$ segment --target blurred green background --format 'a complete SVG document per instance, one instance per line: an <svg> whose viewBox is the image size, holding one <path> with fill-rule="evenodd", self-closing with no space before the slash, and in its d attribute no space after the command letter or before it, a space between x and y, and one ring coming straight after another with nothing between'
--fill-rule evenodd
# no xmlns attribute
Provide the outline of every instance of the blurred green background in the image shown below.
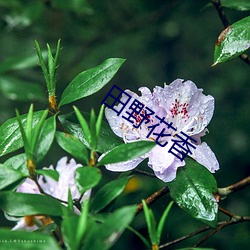
<svg viewBox="0 0 250 250"><path fill-rule="evenodd" d="M214 151L220 164L220 169L215 175L220 188L238 181L250 174L249 146L250 102L249 66L237 58L227 63L212 68L214 44L223 27L215 9L211 7L204 8L209 1L153 0L108 0L104 1L92 0L0 0L0 118L0 124L15 115L15 108L26 114L31 101L35 104L35 110L46 108L46 90L41 70L38 66L33 41L37 40L44 50L48 42L55 49L58 38L62 39L62 48L59 58L59 67L57 73L57 95L58 99L69 82L80 72L97 65L109 57L121 57L127 60L111 83L98 93L75 103L81 110L89 111L92 106L99 111L101 101L114 83L124 89L136 91L142 86L147 86L152 90L154 86L172 82L176 78L190 79L207 94L215 96L215 109L214 116L208 127L210 132L204 139ZM202 245L204 246L230 250L249 248L250 223L244 223L224 229ZM174 205L168 220L162 242L167 242L202 227L201 223L195 221ZM117 205L137 203L164 185L162 181L147 177L138 177L139 185L135 191L123 195ZM236 214L250 215L249 193L247 189L231 195L227 200L221 202L221 206ZM137 237L126 232L112 249L145 249ZM54 143L52 149L40 167L56 163L65 153ZM164 197L152 206L158 219L170 198ZM248 15L250 12L239 12L226 9L226 13L232 23ZM143 233L147 234L143 217L141 213L135 220L134 226ZM173 249L184 246L190 246L200 238L196 238L168 249ZM104 171L106 178L115 178L117 174ZM62 107L62 113L72 112L72 106ZM22 94L24 90L35 88L33 93ZM5 219L1 216L1 225L10 225ZM148 170L144 162L140 168ZM223 215L219 219L226 219Z"/></svg>

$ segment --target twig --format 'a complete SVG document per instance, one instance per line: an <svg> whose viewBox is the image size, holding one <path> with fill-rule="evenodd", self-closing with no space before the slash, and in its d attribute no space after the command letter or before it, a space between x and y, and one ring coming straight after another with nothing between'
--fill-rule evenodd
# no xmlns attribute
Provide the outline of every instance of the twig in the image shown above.
<svg viewBox="0 0 250 250"><path fill-rule="evenodd" d="M211 2L215 7L221 20L225 29L226 28L231 25L230 24L230 23L226 15L225 14L225 13L221 4L221 1L219 0L211 0ZM239 57L245 62L249 65L250 65L250 60L247 54L241 54Z"/></svg>
<svg viewBox="0 0 250 250"><path fill-rule="evenodd" d="M236 216L227 210L221 207L218 207L219 212L220 211L231 218L234 218L232 217Z"/></svg>
<svg viewBox="0 0 250 250"><path fill-rule="evenodd" d="M230 26L230 23L227 17L226 16L221 4L220 0L211 0L212 3L215 7L224 26L224 28L228 28L226 27Z"/></svg>
<svg viewBox="0 0 250 250"><path fill-rule="evenodd" d="M225 221L221 223L220 224L217 228L213 230L206 235L193 246L194 247L196 247L200 245L209 238L216 233L226 227L230 225L237 224L243 222L245 222L250 221L250 217L248 216L236 216L236 215L229 221Z"/></svg>
<svg viewBox="0 0 250 250"><path fill-rule="evenodd" d="M145 200L146 204L149 205L151 204L161 197L168 193L169 193L169 189L166 185L166 187L164 187L157 191L147 198ZM143 205L141 202L139 205L138 203L137 210L136 214L140 213L143 209Z"/></svg>
<svg viewBox="0 0 250 250"><path fill-rule="evenodd" d="M168 247L172 245L176 244L187 239L199 234L211 229L211 227L209 226L202 228L198 230L187 235L181 237L172 241L166 243L159 246L159 248L163 248Z"/></svg>
<svg viewBox="0 0 250 250"><path fill-rule="evenodd" d="M234 215L232 219L229 221L223 221L219 223L218 222L218 227L205 236L198 242L195 245L195 247L202 243L203 242L208 238L217 232L226 227L233 224L238 224L238 223L250 221L250 217L244 216L246 217L238 216ZM172 241L166 243L159 246L159 248L165 248L183 241L196 235L200 234L209 230L213 229L212 227L208 226L207 226L189 234L181 237Z"/></svg>
<svg viewBox="0 0 250 250"><path fill-rule="evenodd" d="M223 198L234 192L238 191L250 185L250 176L247 177L236 183L224 188L219 188L218 191L219 195Z"/></svg>
<svg viewBox="0 0 250 250"><path fill-rule="evenodd" d="M155 174L143 171L138 169L134 169L134 172L136 172L142 175L143 175L156 178Z"/></svg>

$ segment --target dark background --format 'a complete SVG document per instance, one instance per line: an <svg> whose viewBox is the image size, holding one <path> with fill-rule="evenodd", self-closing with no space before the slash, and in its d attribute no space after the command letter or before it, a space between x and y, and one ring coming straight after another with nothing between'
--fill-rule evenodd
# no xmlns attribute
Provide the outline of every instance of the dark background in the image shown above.
<svg viewBox="0 0 250 250"><path fill-rule="evenodd" d="M137 92L140 86L147 86L152 90L155 85L163 86L163 82L170 83L177 78L190 79L200 88L204 88L204 93L215 97L215 110L213 118L208 127L210 133L204 138L216 155L220 164L220 169L215 175L220 188L238 181L249 174L249 143L250 135L249 128L250 116L249 107L250 101L249 66L238 58L212 68L214 44L223 27L215 9L211 6L204 8L209 1L151 0L108 0L104 1L92 0L23 1L19 0L4 1L0 0L0 63L10 58L21 57L25 58L35 53L33 40L37 39L41 47L46 50L46 42L55 48L58 39L62 39L62 48L59 58L59 67L57 73L57 95L59 100L63 90L67 85L78 73L99 64L107 58L116 57L126 58L125 63L110 84L96 94L75 103L80 109L88 112L92 106L99 111L101 101L114 83L123 89L130 89ZM249 222L226 228L207 241L203 246L229 250L249 248L249 235L250 231ZM195 221L174 205L167 222L162 240L163 243L181 236L204 226L200 223ZM155 180L148 177L139 177L140 184L134 192L124 195L119 202L122 204L135 203L146 197L164 185L160 180ZM221 202L221 206L236 214L243 215L249 215L249 193L247 189L231 195L227 200ZM14 110L17 106L21 113L26 113L30 103L11 99L0 90L0 124L15 115ZM2 76L9 76L43 86L45 94L46 90L43 77L39 66L22 70L12 70L7 72ZM139 240L127 231L112 249L144 249ZM40 167L47 166L51 163L55 164L61 156L66 154L54 143L52 149ZM158 219L170 199L165 197L158 201L152 207ZM239 12L226 9L226 13L232 23L248 15L250 12ZM142 213L135 220L134 226L146 235L146 229ZM195 237L188 242L169 249L193 245L199 238ZM36 110L45 108L47 104L34 100ZM62 113L71 112L73 108L69 105L62 108ZM106 178L115 178L117 174L104 171ZM2 217L3 226L8 222ZM223 215L219 219L227 219ZM146 167L146 162L141 167Z"/></svg>

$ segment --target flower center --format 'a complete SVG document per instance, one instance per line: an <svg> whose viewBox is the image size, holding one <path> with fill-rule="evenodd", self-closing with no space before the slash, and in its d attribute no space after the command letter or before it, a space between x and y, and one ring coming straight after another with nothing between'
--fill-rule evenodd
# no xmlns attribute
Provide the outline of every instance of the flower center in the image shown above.
<svg viewBox="0 0 250 250"><path fill-rule="evenodd" d="M182 118L182 119L186 119L183 121L186 122L189 117L187 108L189 104L185 102L186 103L181 103L176 99L175 98L175 102L172 103L172 109L171 107L170 111L173 119L176 116L178 116Z"/></svg>

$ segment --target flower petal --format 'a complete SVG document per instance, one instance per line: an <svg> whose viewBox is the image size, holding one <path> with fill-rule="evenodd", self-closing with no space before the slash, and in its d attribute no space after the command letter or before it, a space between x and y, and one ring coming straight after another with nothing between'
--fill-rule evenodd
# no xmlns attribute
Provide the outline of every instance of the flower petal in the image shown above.
<svg viewBox="0 0 250 250"><path fill-rule="evenodd" d="M153 95L166 110L168 120L173 123L179 132L181 131L186 133L189 135L193 135L201 132L207 126L211 119L214 111L214 98L208 94L207 96L202 93L203 89L198 89L196 85L191 81L185 81L181 79L177 79L168 86L167 85L163 88L159 87L155 87Z"/></svg>
<svg viewBox="0 0 250 250"><path fill-rule="evenodd" d="M40 192L35 182L32 180L28 178L17 188L17 190L15 191L22 193L38 194L40 194Z"/></svg>
<svg viewBox="0 0 250 250"><path fill-rule="evenodd" d="M167 152L169 149L171 145L167 144L168 145L164 147L156 146L149 152L149 159L148 166L154 170L155 174L157 177L165 182L169 182L175 179L176 177L177 168L185 165L185 162L180 160L172 154Z"/></svg>
<svg viewBox="0 0 250 250"><path fill-rule="evenodd" d="M193 149L192 151L192 155L188 155L197 161L199 163L204 166L212 173L219 169L219 164L217 160L215 155L211 149L207 144L208 143L203 142L201 145L197 145L196 149Z"/></svg>

